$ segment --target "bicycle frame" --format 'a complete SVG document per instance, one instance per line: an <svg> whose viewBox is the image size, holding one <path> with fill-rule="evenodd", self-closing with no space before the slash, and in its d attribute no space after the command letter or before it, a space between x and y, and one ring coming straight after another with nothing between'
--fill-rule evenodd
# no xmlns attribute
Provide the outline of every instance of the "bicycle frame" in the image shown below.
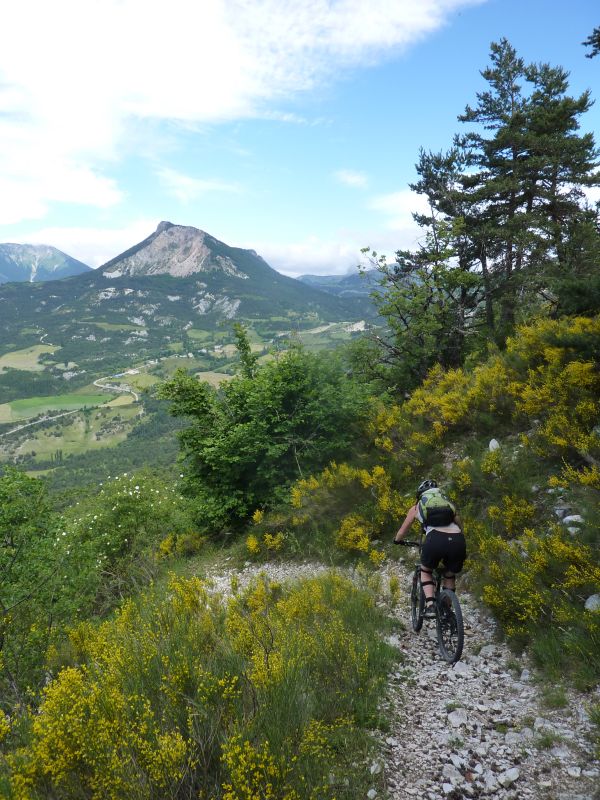
<svg viewBox="0 0 600 800"><path fill-rule="evenodd" d="M454 663L460 659L464 642L464 630L461 606L454 591L443 587L443 571L437 567L433 572L435 579L435 587L433 607L435 615L437 636L440 653L444 659L450 663ZM413 630L418 633L421 629L426 618L426 605L424 593L421 583L421 558L414 569L411 587L411 619ZM420 555L424 538L422 534L419 542L405 540L404 545L418 547Z"/></svg>

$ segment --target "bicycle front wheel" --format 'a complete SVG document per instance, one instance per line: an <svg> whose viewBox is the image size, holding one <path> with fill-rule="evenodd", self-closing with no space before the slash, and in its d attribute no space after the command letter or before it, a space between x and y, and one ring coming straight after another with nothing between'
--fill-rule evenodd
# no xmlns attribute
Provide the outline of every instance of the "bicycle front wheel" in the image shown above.
<svg viewBox="0 0 600 800"><path fill-rule="evenodd" d="M443 588L438 597L436 607L436 615L437 637L441 655L448 663L456 663L460 658L462 653L464 641L464 631L462 613L459 601L454 592Z"/></svg>
<svg viewBox="0 0 600 800"><path fill-rule="evenodd" d="M423 626L425 600L423 591L420 580L420 571L418 567L413 574L411 590L411 619L412 627L415 632L419 632Z"/></svg>

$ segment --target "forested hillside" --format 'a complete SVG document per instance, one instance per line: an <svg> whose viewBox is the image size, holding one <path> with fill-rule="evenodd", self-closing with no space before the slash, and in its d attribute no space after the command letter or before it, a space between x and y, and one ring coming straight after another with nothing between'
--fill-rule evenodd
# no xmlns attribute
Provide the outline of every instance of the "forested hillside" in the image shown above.
<svg viewBox="0 0 600 800"><path fill-rule="evenodd" d="M563 68L525 63L506 39L492 45L485 88L458 118L464 127L444 153L420 152L414 189L425 197L430 211L417 217L424 236L417 251L399 250L393 262L368 249L379 278L373 296L386 329L331 352L309 353L298 343L264 361L253 351L246 327L236 325L237 374L217 389L182 369L155 390L178 423L160 426L156 440L179 441L177 472L154 469L116 470L68 503L41 480L9 467L0 478L0 791L7 798L209 798L213 800L332 800L386 797L386 777L378 763L381 740L390 729L390 674L408 706L416 679L394 637L401 629L393 608L408 603L398 577L400 550L390 544L424 477L440 482L460 510L469 556L457 592L468 591L491 617L518 664L528 663L558 708L567 692L574 692L596 737L588 746L588 762L600 753L600 217L586 192L600 183L599 154L593 135L582 131L591 96L571 96ZM465 767L470 793L447 781L434 797L519 796L510 779L496 787ZM278 569L289 563L309 572L297 583L280 582ZM557 744L538 728L526 759ZM240 586L239 570L263 566L265 573ZM588 789L599 774L588 764ZM507 726L498 715L490 725Z"/></svg>

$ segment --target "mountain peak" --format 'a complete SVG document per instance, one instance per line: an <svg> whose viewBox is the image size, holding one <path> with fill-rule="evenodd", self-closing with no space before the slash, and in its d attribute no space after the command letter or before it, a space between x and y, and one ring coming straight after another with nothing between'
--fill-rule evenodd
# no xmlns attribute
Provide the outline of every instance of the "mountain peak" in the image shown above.
<svg viewBox="0 0 600 800"><path fill-rule="evenodd" d="M110 279L126 276L145 276L167 274L173 277L187 277L195 273L221 272L230 277L244 278L249 277L238 268L227 251L231 250L203 231L191 226L177 225L167 221L161 221L155 232L146 239L110 261L101 268L103 274Z"/></svg>
<svg viewBox="0 0 600 800"><path fill-rule="evenodd" d="M0 283L16 281L38 282L63 278L90 271L90 267L56 248L46 245L40 245L6 243L0 245Z"/></svg>

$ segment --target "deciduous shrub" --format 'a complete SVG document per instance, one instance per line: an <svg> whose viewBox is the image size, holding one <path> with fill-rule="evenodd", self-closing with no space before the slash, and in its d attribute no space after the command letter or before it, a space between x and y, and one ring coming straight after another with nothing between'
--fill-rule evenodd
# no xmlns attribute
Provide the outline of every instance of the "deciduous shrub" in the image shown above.
<svg viewBox="0 0 600 800"><path fill-rule="evenodd" d="M0 784L4 796L21 800L84 798L174 798L203 797L217 800L353 798L368 772L364 764L368 751L364 730L376 705L393 652L382 642L379 631L382 621L371 594L333 573L289 587L271 584L264 577L226 603L198 579L171 578L166 598L147 596L137 602L128 601L112 620L98 625L82 623L70 632L70 654L62 654L62 668L46 689L39 711L25 712L18 737L4 717L0 717Z"/></svg>

